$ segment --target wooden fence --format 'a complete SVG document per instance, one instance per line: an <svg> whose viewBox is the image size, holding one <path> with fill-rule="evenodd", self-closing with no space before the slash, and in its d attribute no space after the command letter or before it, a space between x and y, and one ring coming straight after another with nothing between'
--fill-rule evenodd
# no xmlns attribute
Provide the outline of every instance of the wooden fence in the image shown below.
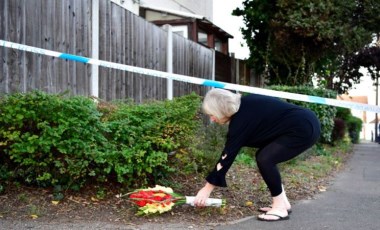
<svg viewBox="0 0 380 230"><path fill-rule="evenodd" d="M68 0L62 1L40 0L0 0L0 39L70 54L91 57L92 37L92 0ZM109 1L99 0L99 59L119 63L162 71L166 71L167 41L167 32ZM91 96L91 69L90 65L0 47L0 94L6 94L16 92L25 92L37 89L52 93L68 92L72 95ZM149 76L100 67L99 72L99 99L108 100L131 98L138 102L153 99L166 99L166 80ZM212 79L213 69L213 51L175 34L173 34L173 73L181 74L208 79ZM173 96L185 95L194 91L201 95L205 93L206 87L180 82L175 82Z"/></svg>

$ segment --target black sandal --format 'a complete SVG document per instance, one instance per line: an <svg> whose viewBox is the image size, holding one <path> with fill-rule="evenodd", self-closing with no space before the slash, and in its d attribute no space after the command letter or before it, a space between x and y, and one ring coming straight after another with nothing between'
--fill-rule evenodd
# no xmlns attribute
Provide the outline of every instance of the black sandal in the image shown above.
<svg viewBox="0 0 380 230"><path fill-rule="evenodd" d="M279 218L277 219L266 219L259 216L256 218L261 221L266 221L270 222L277 221L288 220L290 217L288 215L284 217L281 216L276 214L266 213L265 216L274 216Z"/></svg>
<svg viewBox="0 0 380 230"><path fill-rule="evenodd" d="M261 210L266 208L271 209L271 207L261 207L263 208L259 208L258 211L263 213L267 213L269 211ZM288 209L290 210L287 210L288 214L291 214L292 213L292 209Z"/></svg>

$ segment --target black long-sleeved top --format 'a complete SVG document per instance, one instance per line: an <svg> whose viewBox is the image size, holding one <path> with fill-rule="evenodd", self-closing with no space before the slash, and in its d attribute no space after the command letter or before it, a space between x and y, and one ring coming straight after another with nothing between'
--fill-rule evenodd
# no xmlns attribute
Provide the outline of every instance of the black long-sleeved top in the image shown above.
<svg viewBox="0 0 380 230"><path fill-rule="evenodd" d="M310 135L305 135L305 132L309 132L310 128L319 126L319 122L314 113L307 109L283 101L277 98L252 94L241 98L241 104L237 113L232 116L229 123L227 138L224 149L219 160L215 166L214 170L207 176L206 180L210 183L217 186L226 187L225 175L231 166L241 148L245 146L260 148L276 140L281 144L290 147L296 147L309 141ZM216 166L219 162L223 167L218 171Z"/></svg>

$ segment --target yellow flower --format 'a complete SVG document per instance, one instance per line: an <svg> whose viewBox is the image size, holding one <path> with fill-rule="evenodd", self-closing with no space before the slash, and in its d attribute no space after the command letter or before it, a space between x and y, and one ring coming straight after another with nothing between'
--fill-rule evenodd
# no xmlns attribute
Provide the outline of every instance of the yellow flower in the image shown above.
<svg viewBox="0 0 380 230"><path fill-rule="evenodd" d="M171 210L174 205L174 203L172 202L168 204L159 203L155 203L147 204L142 208L143 214L147 214L158 213L156 212L161 213L166 212L170 210Z"/></svg>
<svg viewBox="0 0 380 230"><path fill-rule="evenodd" d="M158 185L157 185L153 188L143 189L146 191L164 191L162 192L170 194L174 193L173 189L171 188Z"/></svg>

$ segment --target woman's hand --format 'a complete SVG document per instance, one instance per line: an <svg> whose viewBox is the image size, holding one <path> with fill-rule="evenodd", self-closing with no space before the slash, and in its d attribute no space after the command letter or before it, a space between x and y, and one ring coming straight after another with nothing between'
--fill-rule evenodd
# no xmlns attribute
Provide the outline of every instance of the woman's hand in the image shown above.
<svg viewBox="0 0 380 230"><path fill-rule="evenodd" d="M215 186L207 182L205 186L201 189L199 191L196 196L194 201L194 205L198 207L202 207L205 206L206 202L206 201L209 197L211 193L215 187Z"/></svg>

